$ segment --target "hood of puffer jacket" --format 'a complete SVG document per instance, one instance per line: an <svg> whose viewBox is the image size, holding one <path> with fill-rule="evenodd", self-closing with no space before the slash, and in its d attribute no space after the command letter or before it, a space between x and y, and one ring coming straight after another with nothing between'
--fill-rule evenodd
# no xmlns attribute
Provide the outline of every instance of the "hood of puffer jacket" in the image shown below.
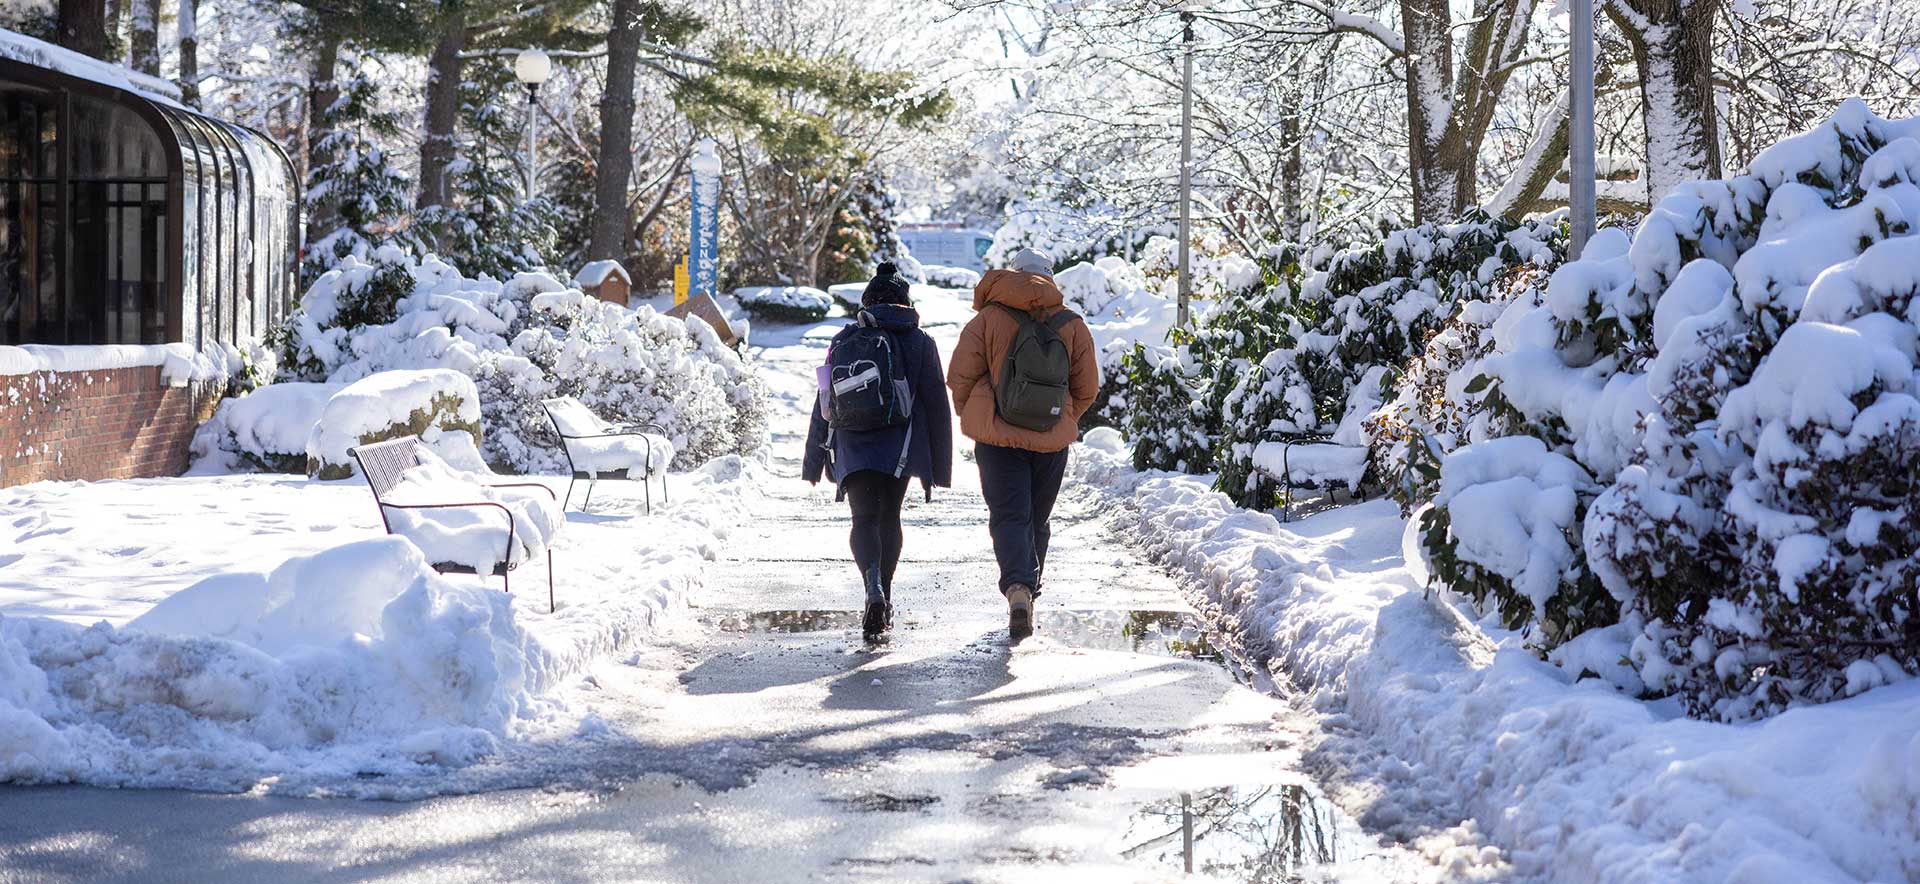
<svg viewBox="0 0 1920 884"><path fill-rule="evenodd" d="M861 309L872 316L876 326L890 332L901 332L919 328L917 311L912 307L890 304L879 304Z"/></svg>
<svg viewBox="0 0 1920 884"><path fill-rule="evenodd" d="M1063 306L1064 297L1054 280L1043 274L1000 269L988 271L974 289L973 307L977 312L992 303L999 303L1020 310L1031 312L1039 311L1049 313Z"/></svg>

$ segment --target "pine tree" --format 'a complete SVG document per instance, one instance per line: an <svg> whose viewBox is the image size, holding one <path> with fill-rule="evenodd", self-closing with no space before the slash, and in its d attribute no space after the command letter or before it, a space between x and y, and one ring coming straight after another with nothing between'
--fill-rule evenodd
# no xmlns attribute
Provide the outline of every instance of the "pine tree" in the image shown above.
<svg viewBox="0 0 1920 884"><path fill-rule="evenodd" d="M454 161L447 168L453 191L453 205L431 205L419 213L420 225L435 251L471 276L488 275L503 279L519 271L541 268L556 260L557 235L553 208L542 198L525 199L526 178L517 151L525 110L501 100L501 96L520 94L508 83L505 68L498 68L462 85L461 135Z"/></svg>
<svg viewBox="0 0 1920 884"><path fill-rule="evenodd" d="M324 133L312 147L312 163L306 200L313 218L324 219L333 226L316 231L302 268L303 284L308 284L349 254L365 258L373 248L395 239L408 240L403 224L414 183L397 169L379 143L394 137L400 128L397 115L379 108L378 87L354 65L355 73L339 87L338 98L323 111L323 120L314 128Z"/></svg>

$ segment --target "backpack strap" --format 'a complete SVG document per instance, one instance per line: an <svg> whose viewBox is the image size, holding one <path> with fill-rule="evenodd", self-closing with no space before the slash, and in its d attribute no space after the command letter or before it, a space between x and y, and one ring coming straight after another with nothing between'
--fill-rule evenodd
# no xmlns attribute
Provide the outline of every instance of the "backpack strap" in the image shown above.
<svg viewBox="0 0 1920 884"><path fill-rule="evenodd" d="M1079 318L1077 314L1070 310L1062 309L1047 320L1045 324L1057 335L1066 324L1075 319Z"/></svg>

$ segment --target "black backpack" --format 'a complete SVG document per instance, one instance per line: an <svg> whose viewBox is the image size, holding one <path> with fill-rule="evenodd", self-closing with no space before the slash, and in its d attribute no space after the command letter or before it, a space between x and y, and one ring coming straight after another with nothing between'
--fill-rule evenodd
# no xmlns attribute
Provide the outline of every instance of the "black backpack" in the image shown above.
<svg viewBox="0 0 1920 884"><path fill-rule="evenodd" d="M829 378L827 419L834 430L868 431L908 423L912 411L912 397L899 344L891 333L873 324L871 315L861 310L857 320L830 349L828 359Z"/></svg>
<svg viewBox="0 0 1920 884"><path fill-rule="evenodd" d="M1018 319L1020 325L1006 352L999 378L994 390L996 409L1001 419L1012 425L1040 432L1051 430L1065 414L1069 398L1069 385L1072 365L1069 347L1058 332L1078 315L1062 309L1044 322L1037 321L1028 313L1003 304L997 304Z"/></svg>

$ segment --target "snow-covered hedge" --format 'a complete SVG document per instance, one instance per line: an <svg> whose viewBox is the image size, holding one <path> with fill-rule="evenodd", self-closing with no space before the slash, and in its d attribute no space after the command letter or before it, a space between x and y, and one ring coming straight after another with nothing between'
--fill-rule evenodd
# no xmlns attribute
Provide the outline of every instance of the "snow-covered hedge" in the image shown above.
<svg viewBox="0 0 1920 884"><path fill-rule="evenodd" d="M308 466L307 441L329 399L345 385L321 383L289 382L264 386L245 395L223 399L212 417L198 428L191 446L196 462L223 471L304 472Z"/></svg>
<svg viewBox="0 0 1920 884"><path fill-rule="evenodd" d="M753 454L766 443L765 387L754 367L721 343L709 325L660 315L645 305L633 310L593 299L543 273L520 273L503 283L484 277L470 280L441 260L386 246L365 261L350 256L314 283L279 336L280 380L348 383L384 370L446 368L471 376L478 390L483 424L482 452L488 464L520 472L551 472L564 467L557 440L539 404L541 399L573 394L608 420L662 426L677 451L675 467L683 470L728 453Z"/></svg>
<svg viewBox="0 0 1920 884"><path fill-rule="evenodd" d="M924 283L936 287L951 289L970 290L980 281L982 274L969 268L940 265L923 265Z"/></svg>
<svg viewBox="0 0 1920 884"><path fill-rule="evenodd" d="M1218 472L1220 488L1245 506L1272 507L1285 491L1254 464L1257 443L1280 434L1341 435L1343 444L1368 445L1361 423L1384 401L1398 396L1401 370L1460 304L1488 296L1512 272L1558 264L1565 245L1556 218L1513 224L1478 215L1453 225L1430 225L1386 232L1378 243L1338 251L1324 250L1306 267L1293 247L1276 247L1249 270L1229 256L1215 258L1210 278L1245 284L1209 305L1195 330L1171 350L1135 349L1125 355L1116 374L1124 388L1116 422L1128 428L1140 467Z"/></svg>
<svg viewBox="0 0 1920 884"><path fill-rule="evenodd" d="M1682 186L1656 206L1631 239L1615 231L1598 236L1582 259L1557 270L1539 302L1517 301L1493 324L1494 351L1482 361L1488 405L1523 436L1474 443L1446 457L1434 509L1423 521L1424 547L1438 581L1524 614L1537 644L1552 648L1588 630L1605 629L1634 665L1625 688L1678 695L1695 715L1736 720L1855 693L1920 672L1920 478L1920 379L1916 379L1920 277L1920 120L1887 121L1849 100L1826 123L1763 151L1738 177Z"/></svg>
<svg viewBox="0 0 1920 884"><path fill-rule="evenodd" d="M311 428L305 446L307 474L323 480L350 478L356 471L350 452L353 447L408 436L420 436L428 445L467 470L485 467L477 454L481 438L479 394L471 378L452 369L384 370L342 387L326 401Z"/></svg>
<svg viewBox="0 0 1920 884"><path fill-rule="evenodd" d="M755 286L735 290L733 294L740 305L756 319L790 323L808 323L822 321L834 307L835 299L825 291L807 286Z"/></svg>

